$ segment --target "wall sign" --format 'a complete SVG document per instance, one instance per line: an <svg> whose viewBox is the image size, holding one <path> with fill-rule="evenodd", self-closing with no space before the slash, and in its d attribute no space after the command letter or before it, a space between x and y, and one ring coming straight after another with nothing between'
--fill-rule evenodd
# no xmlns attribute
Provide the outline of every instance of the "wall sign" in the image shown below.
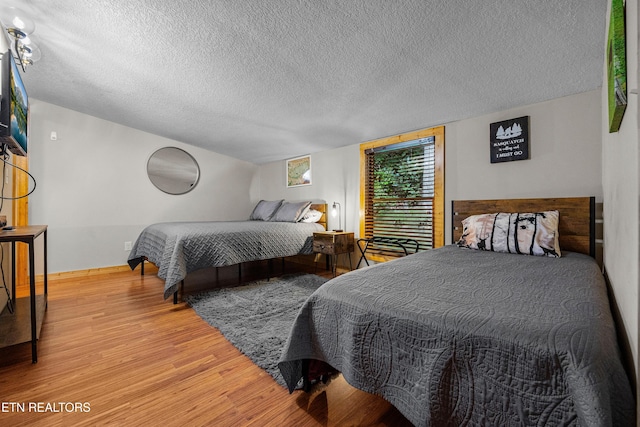
<svg viewBox="0 0 640 427"><path fill-rule="evenodd" d="M529 116L522 117L494 123L490 123L490 157L491 163L495 163L519 160L524 160L529 158Z"/></svg>

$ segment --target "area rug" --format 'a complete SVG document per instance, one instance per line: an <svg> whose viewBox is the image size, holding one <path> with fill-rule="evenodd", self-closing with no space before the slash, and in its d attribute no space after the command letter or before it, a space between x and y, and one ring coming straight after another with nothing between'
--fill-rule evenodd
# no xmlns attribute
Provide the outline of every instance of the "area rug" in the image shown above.
<svg viewBox="0 0 640 427"><path fill-rule="evenodd" d="M201 318L217 329L237 348L257 365L271 375L281 386L286 387L277 365L279 359L298 311L309 296L328 279L312 274L285 275L271 280L262 280L231 288L221 288L185 296L185 300Z"/></svg>

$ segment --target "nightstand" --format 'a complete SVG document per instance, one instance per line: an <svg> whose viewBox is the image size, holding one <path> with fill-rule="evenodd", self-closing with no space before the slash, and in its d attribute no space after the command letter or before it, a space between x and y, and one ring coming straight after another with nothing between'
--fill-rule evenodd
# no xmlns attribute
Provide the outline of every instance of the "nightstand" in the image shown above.
<svg viewBox="0 0 640 427"><path fill-rule="evenodd" d="M317 232L313 233L313 252L316 253L315 262L317 263L321 255L324 254L332 257L332 270L334 277L336 276L337 262L338 255L346 253L349 257L350 268L352 269L351 264L351 254L354 250L354 232L339 232L327 231L325 232Z"/></svg>

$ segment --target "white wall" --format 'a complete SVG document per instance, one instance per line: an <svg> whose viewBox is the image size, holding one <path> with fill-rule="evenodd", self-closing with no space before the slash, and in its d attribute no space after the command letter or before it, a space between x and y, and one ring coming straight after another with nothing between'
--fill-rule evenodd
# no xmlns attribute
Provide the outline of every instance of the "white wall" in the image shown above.
<svg viewBox="0 0 640 427"><path fill-rule="evenodd" d="M626 332L633 355L633 360L637 376L638 370L639 274L639 251L640 233L638 222L640 217L639 204L640 187L639 183L638 116L638 17L637 0L626 0L627 71L628 105L619 132L611 134L608 131L606 64L603 64L603 87L601 95L602 110L602 161L603 165L602 178L604 198L604 228L605 232L604 251L604 264L624 323L622 326Z"/></svg>
<svg viewBox="0 0 640 427"><path fill-rule="evenodd" d="M286 161L273 162L260 167L257 180L259 199L273 200L283 198L287 200L325 200L330 206L334 202L338 202L341 207L341 219L335 218L328 215L328 226L330 230L340 228L350 231L358 231L359 205L359 147L357 144L341 148L312 154L312 185L286 188Z"/></svg>
<svg viewBox="0 0 640 427"><path fill-rule="evenodd" d="M589 92L466 120L445 124L445 185L446 243L451 243L450 204L452 199L479 199L527 197L595 196L602 200L601 171L601 125L600 90ZM268 199L284 198L294 200L309 198L325 199L329 203L336 201L343 203L346 213L346 230L358 233L359 187L359 140L351 146L312 154L312 186L285 188L285 161L275 162L261 166L259 170L259 193L261 198ZM530 160L491 164L489 157L489 123L507 119L530 115ZM330 218L329 228L337 227L337 223Z"/></svg>
<svg viewBox="0 0 640 427"><path fill-rule="evenodd" d="M29 219L31 224L48 224L49 273L80 270L126 264L129 252L124 250L124 241L134 241L144 227L153 222L184 220L218 220L247 219L251 211L250 188L256 165L126 127L40 101L31 99L29 155L30 170L37 181L37 188L29 199ZM184 195L168 195L155 188L146 175L146 162L154 151L165 146L174 146L185 149L198 161L201 171L200 181L195 189ZM56 142L49 139L52 131L58 133Z"/></svg>
<svg viewBox="0 0 640 427"><path fill-rule="evenodd" d="M446 126L446 179L445 186L447 220L446 231L450 232L450 199L475 199L593 196L602 201L601 170L601 118L600 91L592 91L493 114L452 123ZM530 115L530 160L525 160L491 164L489 157L489 123ZM449 234L445 242L451 243Z"/></svg>
<svg viewBox="0 0 640 427"><path fill-rule="evenodd" d="M602 196L601 181L601 140L599 119L601 115L600 94L598 90L557 99L493 114L452 123L446 126L446 165L447 171L446 192L454 198L463 199L479 198L483 199L525 197L583 196ZM492 164L489 159L489 123L530 115L530 159Z"/></svg>

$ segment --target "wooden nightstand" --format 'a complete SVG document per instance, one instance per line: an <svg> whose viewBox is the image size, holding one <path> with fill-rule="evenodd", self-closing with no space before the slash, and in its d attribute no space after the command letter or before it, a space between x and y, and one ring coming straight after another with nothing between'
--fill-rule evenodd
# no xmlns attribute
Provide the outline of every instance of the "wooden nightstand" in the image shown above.
<svg viewBox="0 0 640 427"><path fill-rule="evenodd" d="M324 254L332 257L332 271L335 278L336 273L338 255L346 253L349 257L350 268L352 269L351 264L351 254L354 250L354 232L337 232L327 231L325 232L317 232L313 233L313 252L316 253L315 262L317 263L321 255Z"/></svg>

